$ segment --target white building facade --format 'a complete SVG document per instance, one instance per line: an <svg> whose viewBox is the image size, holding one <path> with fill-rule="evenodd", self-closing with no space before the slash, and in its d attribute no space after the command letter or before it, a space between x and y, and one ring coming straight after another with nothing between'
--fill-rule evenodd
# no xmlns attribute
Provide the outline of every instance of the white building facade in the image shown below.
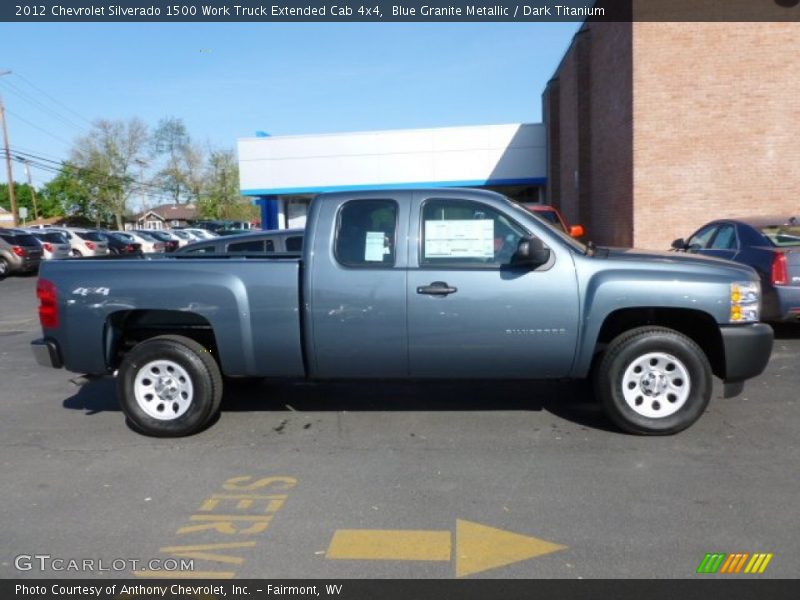
<svg viewBox="0 0 800 600"><path fill-rule="evenodd" d="M473 187L494 189L521 201L543 201L546 181L546 153L544 124L507 124L426 129L377 131L295 136L265 136L239 139L238 146L241 194L250 197L262 207L262 227L269 229L304 226L309 202L314 195L324 192L429 187Z"/></svg>

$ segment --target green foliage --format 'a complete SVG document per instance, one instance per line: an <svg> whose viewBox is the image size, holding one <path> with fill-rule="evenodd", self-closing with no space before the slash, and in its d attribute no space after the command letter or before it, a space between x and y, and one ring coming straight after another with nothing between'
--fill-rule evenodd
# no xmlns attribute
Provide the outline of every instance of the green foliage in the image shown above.
<svg viewBox="0 0 800 600"><path fill-rule="evenodd" d="M44 193L44 189L38 189L32 188L27 184L21 184L15 181L14 190L18 208L26 207L28 210L27 222L35 219L35 214L32 191L35 194L39 217L46 218L63 215L64 213L59 203L53 202L52 198L45 197ZM0 206L9 211L10 211L10 200L7 184L0 184Z"/></svg>

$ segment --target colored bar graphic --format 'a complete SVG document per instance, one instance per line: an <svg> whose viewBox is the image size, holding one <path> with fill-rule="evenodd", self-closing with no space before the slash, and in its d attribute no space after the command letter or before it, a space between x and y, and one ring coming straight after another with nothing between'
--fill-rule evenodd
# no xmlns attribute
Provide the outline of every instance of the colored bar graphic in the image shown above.
<svg viewBox="0 0 800 600"><path fill-rule="evenodd" d="M751 555L750 553L706 553L696 572L702 574L740 574L744 568L743 574L762 574L773 557L773 553L756 553Z"/></svg>
<svg viewBox="0 0 800 600"><path fill-rule="evenodd" d="M713 574L717 572L726 556L726 553L707 553L698 568L696 572L706 574Z"/></svg>

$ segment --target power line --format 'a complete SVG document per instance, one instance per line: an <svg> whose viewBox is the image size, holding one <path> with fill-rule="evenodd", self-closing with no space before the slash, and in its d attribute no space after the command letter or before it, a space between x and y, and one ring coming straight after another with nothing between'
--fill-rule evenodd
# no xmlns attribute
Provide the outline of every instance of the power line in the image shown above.
<svg viewBox="0 0 800 600"><path fill-rule="evenodd" d="M13 115L18 119L26 123L30 126L36 129L65 144L70 145L70 142L69 142L47 130L29 121L23 117L7 109L6 108L6 113Z"/></svg>
<svg viewBox="0 0 800 600"><path fill-rule="evenodd" d="M36 107L52 118L60 122L76 129L82 133L84 132L84 128L65 116L52 109L22 90L12 82L0 80L0 86L4 87L9 92Z"/></svg>
<svg viewBox="0 0 800 600"><path fill-rule="evenodd" d="M52 96L48 93L37 86L25 77L16 71L14 74L32 88L47 97L53 102L71 113L92 127L92 122L87 119Z"/></svg>

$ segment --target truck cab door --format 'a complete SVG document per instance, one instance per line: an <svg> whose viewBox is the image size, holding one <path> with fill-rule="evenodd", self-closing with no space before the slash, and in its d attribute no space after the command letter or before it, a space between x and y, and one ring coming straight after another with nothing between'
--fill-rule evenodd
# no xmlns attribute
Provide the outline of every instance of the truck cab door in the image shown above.
<svg viewBox="0 0 800 600"><path fill-rule="evenodd" d="M303 287L307 294L306 327L306 343L309 371L311 377L325 379L352 378L402 378L408 375L406 312L406 233L409 213L408 202L398 202L398 196L390 193L377 193L371 196L351 195L340 201L336 196L318 200L317 215L313 220L317 225L305 271Z"/></svg>
<svg viewBox="0 0 800 600"><path fill-rule="evenodd" d="M440 197L419 195L412 206L412 223L418 224L417 243L410 246L407 290L410 373L412 377L483 378L530 378L566 376L570 371L576 350L579 316L577 284L573 259L565 248L552 244L550 258L546 264L536 268L511 266L511 259L521 239L535 235L535 228L516 220L507 207L455 196L450 192Z"/></svg>

